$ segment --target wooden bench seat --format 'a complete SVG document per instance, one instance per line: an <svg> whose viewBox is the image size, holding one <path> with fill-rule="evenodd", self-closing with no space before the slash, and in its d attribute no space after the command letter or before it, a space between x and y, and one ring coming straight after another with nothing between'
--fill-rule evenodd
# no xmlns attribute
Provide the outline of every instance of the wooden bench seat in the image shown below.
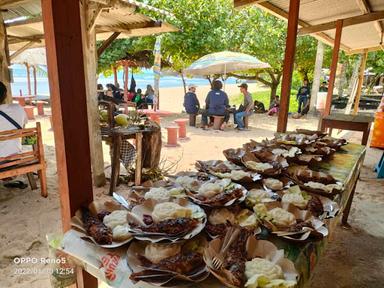
<svg viewBox="0 0 384 288"><path fill-rule="evenodd" d="M36 144L31 145L33 150L5 157L0 157L0 179L8 178L26 174L32 189L36 189L37 187L33 177L33 172L37 172L39 177L41 189L41 194L43 197L47 197L46 163L45 162L40 123L38 121L35 128L19 129L9 130L0 132L0 142L15 139L21 139L28 136L36 137Z"/></svg>

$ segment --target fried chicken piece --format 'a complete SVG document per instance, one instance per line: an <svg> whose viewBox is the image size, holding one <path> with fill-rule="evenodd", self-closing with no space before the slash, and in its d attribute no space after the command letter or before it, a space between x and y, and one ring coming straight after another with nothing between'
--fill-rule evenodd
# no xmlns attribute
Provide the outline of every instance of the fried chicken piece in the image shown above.
<svg viewBox="0 0 384 288"><path fill-rule="evenodd" d="M313 215L317 217L323 214L324 212L323 205L321 201L318 197L314 196L313 195L309 201L308 200L307 208Z"/></svg>
<svg viewBox="0 0 384 288"><path fill-rule="evenodd" d="M184 254L180 253L174 256L166 258L162 260L157 264L153 263L145 257L141 255L138 256L140 261L141 261L142 265L149 269L157 269L161 270L174 272L180 274L187 275L203 265L205 265L201 254L194 252L184 253ZM136 281L140 276L148 274L148 269L140 272L134 273L131 274L130 279Z"/></svg>
<svg viewBox="0 0 384 288"><path fill-rule="evenodd" d="M243 193L242 189L238 188L235 189L229 193L224 193L226 192L220 193L212 197L208 198L204 196L199 195L195 195L196 198L204 202L204 204L216 205L220 205L224 204L233 199L241 197L243 194Z"/></svg>
<svg viewBox="0 0 384 288"><path fill-rule="evenodd" d="M166 220L146 226L140 226L133 224L135 223L130 223L131 226L136 227L145 232L159 233L163 233L169 235L169 236L184 235L188 233L194 229L198 225L199 221L197 219L193 219L184 217L182 218L172 219Z"/></svg>
<svg viewBox="0 0 384 288"><path fill-rule="evenodd" d="M84 226L88 235L92 237L97 243L101 245L105 245L112 244L112 232L110 228L109 228L102 222L96 217L91 215L89 210L86 208L82 208L82 220L84 224Z"/></svg>
<svg viewBox="0 0 384 288"><path fill-rule="evenodd" d="M219 224L215 225L208 223L207 223L205 227L206 230L210 235L215 236L219 236L221 237L225 235L228 227L226 224Z"/></svg>

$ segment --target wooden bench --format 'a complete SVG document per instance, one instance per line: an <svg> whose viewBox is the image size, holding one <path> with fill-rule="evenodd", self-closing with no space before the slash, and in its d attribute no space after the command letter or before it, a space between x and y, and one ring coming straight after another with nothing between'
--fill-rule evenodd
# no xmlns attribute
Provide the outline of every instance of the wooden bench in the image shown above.
<svg viewBox="0 0 384 288"><path fill-rule="evenodd" d="M35 128L9 130L0 132L0 142L9 140L20 139L29 136L36 137L37 141L32 147L33 149L30 151L12 155L5 157L0 157L0 179L2 179L27 174L28 179L32 189L37 189L33 176L33 172L37 172L40 180L41 195L46 198L47 196L46 164L44 158L44 150L42 141L41 128L40 124L38 121Z"/></svg>

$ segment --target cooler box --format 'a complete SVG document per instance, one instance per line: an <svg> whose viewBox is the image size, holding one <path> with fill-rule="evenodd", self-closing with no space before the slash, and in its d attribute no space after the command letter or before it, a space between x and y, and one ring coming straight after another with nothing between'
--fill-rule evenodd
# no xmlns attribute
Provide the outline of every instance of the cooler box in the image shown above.
<svg viewBox="0 0 384 288"><path fill-rule="evenodd" d="M384 112L376 112L375 115L374 127L371 140L370 147L380 148L384 148Z"/></svg>

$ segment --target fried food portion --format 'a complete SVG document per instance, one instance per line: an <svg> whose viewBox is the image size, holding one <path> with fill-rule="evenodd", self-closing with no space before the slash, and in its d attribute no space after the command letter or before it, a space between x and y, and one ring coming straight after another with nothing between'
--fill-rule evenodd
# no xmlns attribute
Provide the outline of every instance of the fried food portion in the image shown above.
<svg viewBox="0 0 384 288"><path fill-rule="evenodd" d="M130 223L131 227L136 227L141 230L145 232L156 233L160 233L170 235L168 236L184 235L195 229L199 222L197 219L182 217L184 218L170 219L166 220L156 223L152 222L149 226L140 226Z"/></svg>
<svg viewBox="0 0 384 288"><path fill-rule="evenodd" d="M109 228L102 222L96 217L91 215L90 211L86 208L82 208L82 220L84 224L84 228L86 229L87 234L93 238L98 244L103 245L107 245L112 244L112 230Z"/></svg>

